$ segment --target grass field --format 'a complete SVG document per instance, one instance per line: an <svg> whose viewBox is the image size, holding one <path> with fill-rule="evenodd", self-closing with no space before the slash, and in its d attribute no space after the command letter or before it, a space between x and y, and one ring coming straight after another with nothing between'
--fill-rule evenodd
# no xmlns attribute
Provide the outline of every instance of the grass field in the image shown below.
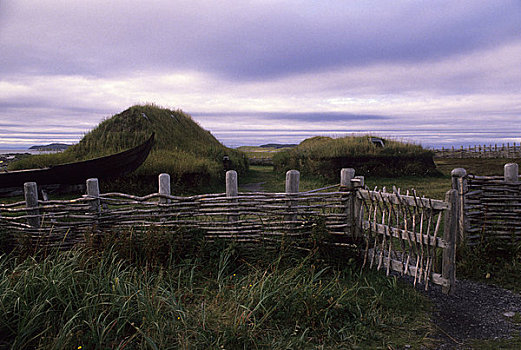
<svg viewBox="0 0 521 350"><path fill-rule="evenodd" d="M296 254L293 249L247 251L235 246L208 244L197 239L198 232L185 232L184 236L195 237L189 242L178 240L179 234L159 231L141 239L128 232L106 240L99 246L89 246L70 252L55 252L47 255L27 254L27 250L0 253L0 304L3 316L0 320L0 348L37 349L67 348L130 349L220 348L231 349L245 348L402 349L407 345L410 349L436 348L436 342L431 338L435 330L429 318L431 306L428 300L409 285L375 272L362 270L356 255L346 251L340 256L319 250L306 254ZM512 251L506 256L494 256L493 247L483 247L476 250L460 252L457 276L496 284L520 292L521 249ZM403 190L414 188L420 195L441 199L450 187L450 171L459 166L477 174L502 174L504 164L513 160L441 159L435 163L442 175L437 177L366 178L366 185L391 188L395 185ZM284 172L273 172L272 167L252 166L247 174L239 177L239 186L251 183L263 183L263 190L284 192ZM511 342L495 340L472 342L474 349L516 349L520 342L517 337ZM304 191L334 184L324 178L301 173L300 190Z"/></svg>
<svg viewBox="0 0 521 350"><path fill-rule="evenodd" d="M217 247L200 241L184 244L182 254L174 235L155 232L154 239L140 240L130 234L113 239L95 250L87 247L76 251L24 257L14 254L0 256L0 304L2 311L0 322L0 345L18 349L108 349L139 349L143 348L158 349L288 349L341 348L400 349L408 345L418 349L421 344L430 344L431 326L428 321L429 303L409 286L374 272L361 271L355 257L342 254L342 264L335 263L334 257L317 252L300 256L292 248L276 251L245 251L236 246L222 245Z"/></svg>

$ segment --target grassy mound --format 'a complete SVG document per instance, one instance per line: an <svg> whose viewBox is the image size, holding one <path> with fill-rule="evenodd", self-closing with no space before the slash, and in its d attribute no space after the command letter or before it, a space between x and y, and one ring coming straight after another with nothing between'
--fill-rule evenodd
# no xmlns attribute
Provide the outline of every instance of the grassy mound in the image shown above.
<svg viewBox="0 0 521 350"><path fill-rule="evenodd" d="M185 191L213 185L223 181L225 173L222 160L226 154L231 158L231 167L241 173L247 171L247 161L242 153L224 146L209 132L203 129L186 114L179 110L174 111L151 105L138 106L130 108L102 122L94 129L85 135L80 142L61 153L33 156L13 164L11 170L42 167L90 159L119 152L133 147L143 142L154 132L156 142L147 160L133 174L112 182L109 189L128 190L143 192L157 192L157 177L159 173L170 173L174 190Z"/></svg>
<svg viewBox="0 0 521 350"><path fill-rule="evenodd" d="M357 175L391 177L417 175L421 176L438 174L433 159L432 152L424 149L418 145L383 139L384 148L372 143L369 136L334 138L318 136L305 140L295 148L279 152L273 156L275 171L286 171L292 169L297 169L306 173L319 175L331 179L338 179L341 168L355 168Z"/></svg>

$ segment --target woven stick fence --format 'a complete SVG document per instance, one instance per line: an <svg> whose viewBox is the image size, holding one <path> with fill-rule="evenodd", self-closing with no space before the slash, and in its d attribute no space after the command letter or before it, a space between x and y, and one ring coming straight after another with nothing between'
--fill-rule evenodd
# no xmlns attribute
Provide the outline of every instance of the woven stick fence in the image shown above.
<svg viewBox="0 0 521 350"><path fill-rule="evenodd" d="M336 185L328 188L329 192L314 191L306 192L298 192L299 173L295 171L288 172L287 193L270 193L254 192L238 193L236 174L233 170L227 174L227 193L208 194L185 197L171 195L169 189L170 180L167 174L160 175L160 192L142 197L119 193L106 193L100 195L96 179L87 180L88 195L72 200L36 200L36 183L26 184L26 201L8 204L0 204L0 228L36 242L42 246L58 246L67 248L84 241L85 234L100 234L113 231L132 230L147 230L156 226L167 230L182 227L198 228L205 231L205 235L208 240L223 239L246 243L280 244L281 240L290 238L294 240L305 239L319 219L332 236L343 236L351 230L351 221L345 207L354 193ZM234 180L228 183L234 175Z"/></svg>
<svg viewBox="0 0 521 350"><path fill-rule="evenodd" d="M477 145L465 147L461 146L458 148L453 146L450 148L445 148L434 150L435 154L435 157L440 158L521 158L521 145L514 143L512 144L508 143L499 145L495 144L485 145Z"/></svg>
<svg viewBox="0 0 521 350"><path fill-rule="evenodd" d="M226 193L208 194L185 197L171 195L169 174L161 174L159 178L159 192L142 197L119 193L99 194L97 179L87 179L87 195L73 200L37 200L37 184L27 183L25 187L26 200L9 204L0 204L0 229L41 245L68 248L85 241L85 235L101 235L110 232L149 230L155 228L174 230L180 227L189 227L203 230L207 240L229 240L255 246L260 244L279 246L289 239L297 248L308 249L311 232L320 224L327 231L328 241L323 243L342 246L361 241L365 243L365 265L379 269L385 267L388 273L394 271L414 277L414 283L424 282L427 289L430 282L442 285L445 292L450 292L455 280L454 260L456 225L451 210L456 207L456 191L452 191L445 201L420 198L414 195L364 190L364 177L354 177L354 169L342 169L340 184L306 192L299 192L299 172L294 170L286 173L286 193L237 192L237 172L229 171L226 177Z"/></svg>
<svg viewBox="0 0 521 350"><path fill-rule="evenodd" d="M521 180L519 176L518 165L514 163L505 164L503 176L486 176L468 175L461 178L458 184L452 186L462 193L464 210L461 214L461 219L464 223L465 237L467 244L472 245L499 240L504 244L516 244L521 238Z"/></svg>
<svg viewBox="0 0 521 350"><path fill-rule="evenodd" d="M418 197L415 193L402 195L395 187L392 193L387 193L385 189L378 191L358 190L357 197L361 202L357 217L363 229L365 241L364 264L379 269L385 268L388 275L393 270L403 275L408 275L414 278L413 283L423 282L427 291L430 282L443 286L443 291L449 293L455 281L455 245L457 233L457 218L451 210L457 207L457 193L454 189L448 192L445 201L436 200Z"/></svg>

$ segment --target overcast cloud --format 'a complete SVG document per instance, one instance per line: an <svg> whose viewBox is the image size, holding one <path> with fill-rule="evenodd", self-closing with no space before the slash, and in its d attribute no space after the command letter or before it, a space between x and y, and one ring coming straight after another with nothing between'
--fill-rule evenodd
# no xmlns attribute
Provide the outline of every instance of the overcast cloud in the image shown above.
<svg viewBox="0 0 521 350"><path fill-rule="evenodd" d="M183 109L228 145L255 144L281 141L295 142L316 134L338 135L362 132L373 132L433 145L521 141L521 2L496 0L454 1L262 1L98 1L48 0L44 1L0 0L0 147L27 146L48 140L74 142L103 119L138 103L152 102L166 107Z"/></svg>

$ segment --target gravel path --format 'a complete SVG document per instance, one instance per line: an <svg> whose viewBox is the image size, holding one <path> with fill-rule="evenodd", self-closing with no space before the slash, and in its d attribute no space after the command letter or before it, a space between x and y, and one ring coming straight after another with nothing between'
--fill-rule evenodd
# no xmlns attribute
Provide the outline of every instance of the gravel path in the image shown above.
<svg viewBox="0 0 521 350"><path fill-rule="evenodd" d="M451 296L443 294L440 286L430 286L430 290L424 293L433 301L434 309L432 320L440 332L436 336L441 342L437 349L469 349L468 341L472 339L488 339L509 338L515 332L521 332L521 324L515 323L513 319L520 316L515 313L521 313L521 295L498 287L465 280L458 280L456 286L455 294Z"/></svg>

